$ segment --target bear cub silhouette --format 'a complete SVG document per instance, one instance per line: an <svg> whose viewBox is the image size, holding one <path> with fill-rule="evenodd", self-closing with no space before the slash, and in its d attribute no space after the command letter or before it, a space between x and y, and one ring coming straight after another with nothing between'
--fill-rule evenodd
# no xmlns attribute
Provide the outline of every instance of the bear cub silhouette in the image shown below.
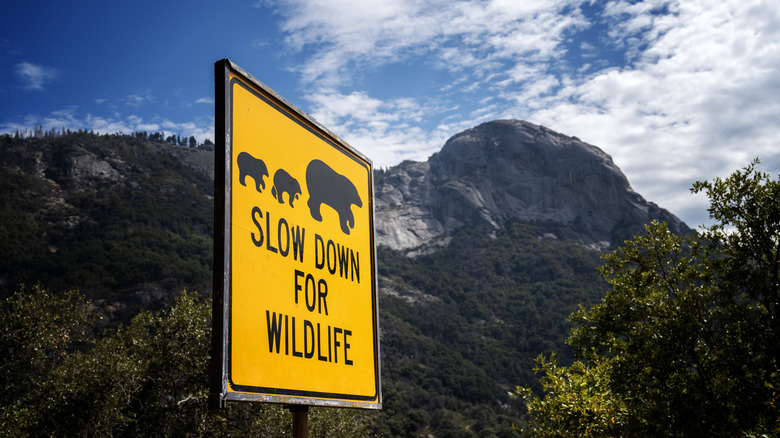
<svg viewBox="0 0 780 438"><path fill-rule="evenodd" d="M291 176L284 169L280 169L275 172L273 179L272 194L280 203L284 203L282 194L287 193L290 207L293 207L293 201L298 199L301 190L300 185L296 179Z"/></svg>
<svg viewBox="0 0 780 438"><path fill-rule="evenodd" d="M321 222L322 218L320 208L322 204L328 205L338 213L340 225L343 232L348 235L355 224L355 220L351 208L352 203L360 208L363 204L353 183L346 177L336 172L321 160L312 160L306 168L306 182L309 194L308 204L312 218Z"/></svg>
<svg viewBox="0 0 780 438"><path fill-rule="evenodd" d="M264 177L269 175L265 164L261 159L257 159L247 152L241 152L237 158L237 162L239 169L239 180L240 184L246 186L245 180L247 175L251 177L255 180L256 189L260 194L265 187Z"/></svg>

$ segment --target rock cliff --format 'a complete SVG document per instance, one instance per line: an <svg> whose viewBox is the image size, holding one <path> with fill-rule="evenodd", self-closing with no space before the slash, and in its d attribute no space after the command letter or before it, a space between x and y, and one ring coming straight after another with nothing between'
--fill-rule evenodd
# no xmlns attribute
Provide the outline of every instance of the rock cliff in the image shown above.
<svg viewBox="0 0 780 438"><path fill-rule="evenodd" d="M485 225L498 228L511 221L528 221L550 225L552 232L546 237L578 240L587 245L603 248L628 238L652 219L666 221L674 232L687 233L691 230L671 213L648 201L632 190L625 176L608 155L598 148L541 126L518 120L501 120L486 123L460 133L449 139L440 151L429 158L427 162L404 162L385 171L376 172L375 195L377 244L404 251L412 255L446 244L448 234L461 227Z"/></svg>

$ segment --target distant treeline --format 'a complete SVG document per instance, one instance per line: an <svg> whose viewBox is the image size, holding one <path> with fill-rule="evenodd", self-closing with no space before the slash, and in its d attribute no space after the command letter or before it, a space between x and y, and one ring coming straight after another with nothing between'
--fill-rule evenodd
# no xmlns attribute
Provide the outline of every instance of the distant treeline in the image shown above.
<svg viewBox="0 0 780 438"><path fill-rule="evenodd" d="M139 139L164 142L174 145L186 147L214 147L214 143L208 138L203 142L199 142L193 135L188 138L177 135L167 135L163 132L155 132L151 133L144 131L136 131L129 135ZM46 130L41 125L30 130L16 130L13 137L17 139L24 138L31 138L50 139L57 138L74 133L86 133L94 135L99 135L92 130L80 129L77 131L72 131L63 127ZM121 133L105 134L103 136L116 135L125 135ZM7 132L5 135L10 136Z"/></svg>

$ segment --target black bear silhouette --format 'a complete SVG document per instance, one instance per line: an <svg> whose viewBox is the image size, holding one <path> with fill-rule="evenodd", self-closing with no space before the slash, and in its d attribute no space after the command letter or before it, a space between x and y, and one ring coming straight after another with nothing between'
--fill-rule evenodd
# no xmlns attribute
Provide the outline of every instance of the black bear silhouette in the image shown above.
<svg viewBox="0 0 780 438"><path fill-rule="evenodd" d="M255 181L256 190L261 193L265 186L264 177L269 175L265 164L261 159L257 159L247 152L241 152L237 158L237 162L239 170L239 180L240 184L246 186L245 180L246 176L252 177Z"/></svg>
<svg viewBox="0 0 780 438"><path fill-rule="evenodd" d="M294 208L293 201L297 199L299 194L301 194L301 190L299 182L283 169L279 169L275 173L273 178L272 195L277 199L279 203L284 203L283 198L285 191L288 195L289 205Z"/></svg>
<svg viewBox="0 0 780 438"><path fill-rule="evenodd" d="M362 208L362 202L354 185L348 178L336 172L321 160L313 160L308 164L306 172L306 182L309 194L308 204L312 218L321 222L322 218L320 208L322 204L326 204L335 210L339 215L339 220L342 231L348 235L356 223L351 208L352 204Z"/></svg>

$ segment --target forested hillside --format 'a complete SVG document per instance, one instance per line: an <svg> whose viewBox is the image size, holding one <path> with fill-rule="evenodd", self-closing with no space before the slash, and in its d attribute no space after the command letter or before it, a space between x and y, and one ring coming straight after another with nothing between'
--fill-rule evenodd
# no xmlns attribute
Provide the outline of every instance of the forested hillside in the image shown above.
<svg viewBox="0 0 780 438"><path fill-rule="evenodd" d="M604 257L600 271L611 287L606 296L596 306L582 307L570 317L576 326L567 342L574 348L578 360L564 366L553 357L540 356L537 362L543 388L541 392L519 387L516 392L528 402L529 424L523 431L533 437L583 436L780 437L780 408L777 390L780 386L780 325L777 313L780 305L780 180L757 169L761 161L756 160L725 178L694 182L692 192L707 195L712 224L691 235L682 236L671 232L667 224L654 222L640 234Z"/></svg>
<svg viewBox="0 0 780 438"><path fill-rule="evenodd" d="M78 289L97 304L104 317L111 321L126 321L141 308L160 309L171 302L172 295L186 288L207 294L210 286L213 214L212 200L213 184L207 175L184 164L174 153L209 154L206 150L191 149L139 136L99 136L88 133L49 134L27 138L0 137L0 186L2 190L0 201L0 251L3 255L0 267L0 290L5 296L22 283L40 283L54 290Z"/></svg>
<svg viewBox="0 0 780 438"><path fill-rule="evenodd" d="M155 344L203 355L208 351L179 338L177 346L157 337L169 323L186 324L167 313L142 316L167 308L186 288L197 307L185 313L206 330L211 280L213 183L204 165L214 153L207 145L172 144L150 134L100 136L83 133L47 133L31 137L0 136L0 289L4 298L38 284L56 297L75 288L98 316L86 325L85 338L61 348L50 366L64 372L90 358L105 360L111 348L130 348L130 336L140 336L145 349L131 350L139 360L157 351ZM570 326L565 318L581 303L594 303L604 295L607 287L596 271L601 253L590 246L556 237L567 234L560 223L508 221L499 228L488 226L463 227L452 232L447 245L414 259L386 247L379 247L380 324L384 410L362 413L347 420L376 436L516 436L512 426L523 421L524 408L510 394L517 384L534 387L533 360L540 354L557 353L565 362L573 356L564 341ZM171 416L206 415L206 380L202 380L202 393L183 393L166 408ZM233 407L227 418L240 424L233 432L260 430L248 417L271 415L261 409L249 411ZM46 384L33 380L17 398L3 401L8 406L49 397ZM153 412L118 400L113 412L165 424L165 417L145 417ZM206 371L194 369L196 361L181 366L189 388L198 386ZM205 416L193 428L209 435L230 434ZM136 404L151 403L163 388L143 390L145 383L137 383ZM70 413L89 416L89 407L72 400L59 402L73 410L58 413L65 422ZM103 415L107 430L122 434L135 421L111 423L113 417ZM151 369L137 368L134 382L152 382ZM147 432L178 435L176 430L149 428ZM2 318L8 322L7 304Z"/></svg>
<svg viewBox="0 0 780 438"><path fill-rule="evenodd" d="M462 426L468 425L475 434L485 428L485 437L503 431L499 436L511 436L509 426L520 421L523 410L520 401L509 396L517 382L534 383L534 360L539 354L555 352L567 359L572 356L564 341L570 327L565 318L581 303L593 303L602 296L606 287L596 271L599 253L572 242L559 242L541 238L541 226L517 223L494 233L489 228L463 229L455 235L449 245L439 252L410 259L388 249L379 249L380 300L385 408L390 436L403 436L406 430L419 433L427 429L434 432L457 431L468 437Z"/></svg>

